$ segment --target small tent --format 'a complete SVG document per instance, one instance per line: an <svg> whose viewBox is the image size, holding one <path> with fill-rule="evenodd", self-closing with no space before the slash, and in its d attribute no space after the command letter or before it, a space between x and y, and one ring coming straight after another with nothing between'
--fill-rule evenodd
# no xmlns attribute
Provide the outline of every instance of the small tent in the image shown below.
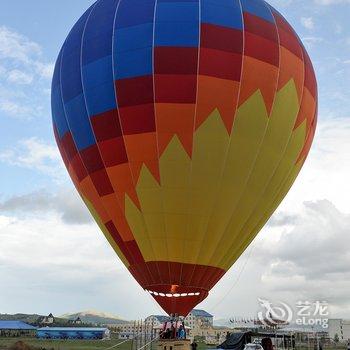
<svg viewBox="0 0 350 350"><path fill-rule="evenodd" d="M245 345L246 344L251 342L251 332L240 332L238 333L234 333L230 334L228 338L220 345L217 348L224 349L243 350Z"/></svg>

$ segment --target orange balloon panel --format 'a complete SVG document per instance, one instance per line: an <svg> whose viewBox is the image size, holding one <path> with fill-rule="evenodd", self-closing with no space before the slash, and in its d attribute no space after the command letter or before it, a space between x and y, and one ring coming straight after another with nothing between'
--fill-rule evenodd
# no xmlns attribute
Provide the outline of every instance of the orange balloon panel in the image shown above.
<svg viewBox="0 0 350 350"><path fill-rule="evenodd" d="M297 176L310 149L316 126L317 102L316 80L310 59L295 32L279 13L262 0L199 1L163 0L100 0L91 6L72 28L58 56L52 84L52 109L55 137L66 166L77 189L108 240L120 258L141 286L150 293L166 312L185 315L208 295L210 290L241 255L283 199Z"/></svg>

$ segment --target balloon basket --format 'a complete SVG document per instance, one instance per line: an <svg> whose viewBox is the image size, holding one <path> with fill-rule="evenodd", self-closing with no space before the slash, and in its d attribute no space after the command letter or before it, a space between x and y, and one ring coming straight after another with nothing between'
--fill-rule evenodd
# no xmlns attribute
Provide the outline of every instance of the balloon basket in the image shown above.
<svg viewBox="0 0 350 350"><path fill-rule="evenodd" d="M191 343L190 339L159 339L156 345L156 350L191 350Z"/></svg>

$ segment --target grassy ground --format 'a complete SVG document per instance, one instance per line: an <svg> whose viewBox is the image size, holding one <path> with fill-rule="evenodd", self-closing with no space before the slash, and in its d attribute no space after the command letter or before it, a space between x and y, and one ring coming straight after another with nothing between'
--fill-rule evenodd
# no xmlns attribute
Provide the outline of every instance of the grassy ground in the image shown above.
<svg viewBox="0 0 350 350"><path fill-rule="evenodd" d="M0 338L0 350L9 350L12 345L18 341L22 341L35 349L56 350L101 350L106 349L123 341L118 339L104 340L41 340L34 338ZM131 341L128 341L115 348L117 350L131 350ZM203 342L198 342L198 346L197 350L207 350L207 346ZM156 350L156 346L153 346L153 350Z"/></svg>
<svg viewBox="0 0 350 350"><path fill-rule="evenodd" d="M9 350L13 344L19 341L22 341L36 350L98 350L103 350L113 346L123 341L118 339L104 340L41 340L34 338L0 338L0 350ZM114 349L119 350L132 350L131 345L131 341L126 341ZM342 344L337 346L323 346L324 350L345 350L346 346ZM208 346L202 342L198 342L198 346L197 350L206 350L213 349L213 345L208 348ZM313 347L307 348L307 346L300 346L296 346L296 350L313 350ZM156 350L156 346L153 345L152 349Z"/></svg>
<svg viewBox="0 0 350 350"><path fill-rule="evenodd" d="M41 340L34 338L0 338L0 350L9 350L12 345L18 341L22 341L28 345L36 349L55 350L101 350L106 349L123 341L118 339L104 340ZM131 350L131 341L128 341L115 348L117 350ZM207 346L203 343L199 342L197 350L206 350ZM156 350L155 344L151 349Z"/></svg>
<svg viewBox="0 0 350 350"><path fill-rule="evenodd" d="M0 338L0 350L8 349L15 343L21 340L28 345L36 349L55 350L102 350L117 344L122 341L118 339L104 340L42 340L34 338ZM131 342L127 341L116 348L116 349L121 350L131 350Z"/></svg>

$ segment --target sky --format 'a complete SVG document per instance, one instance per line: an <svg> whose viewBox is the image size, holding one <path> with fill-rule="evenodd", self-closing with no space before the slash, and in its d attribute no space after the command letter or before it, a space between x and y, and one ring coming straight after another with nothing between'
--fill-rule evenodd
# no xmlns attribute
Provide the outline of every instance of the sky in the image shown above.
<svg viewBox="0 0 350 350"><path fill-rule="evenodd" d="M0 250L0 313L13 313L17 312L47 314L51 312L56 315L90 309L106 311L129 320L163 312L133 279L112 250L85 208L70 181L55 144L51 125L50 88L53 66L60 47L73 24L93 0L1 0L0 9ZM350 287L350 31L349 22L350 0L270 0L272 4L288 19L303 41L313 61L319 85L319 121L314 143L307 161L292 189L270 220L251 245L200 306L213 314L218 320L233 317L253 317L259 308L258 298L265 298L273 302L284 301L293 307L299 301L327 301L332 317L350 317L350 301L348 294Z"/></svg>

